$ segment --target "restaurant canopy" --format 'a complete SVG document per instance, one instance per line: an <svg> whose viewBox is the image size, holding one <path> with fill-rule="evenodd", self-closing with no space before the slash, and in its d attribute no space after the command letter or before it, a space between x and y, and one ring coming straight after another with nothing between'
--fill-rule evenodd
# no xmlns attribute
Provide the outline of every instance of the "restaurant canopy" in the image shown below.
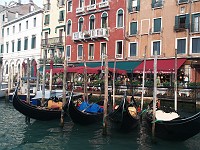
<svg viewBox="0 0 200 150"><path fill-rule="evenodd" d="M67 67L67 72L72 73L84 73L85 66L84 68L84 66L81 66L77 67ZM86 72L92 74L97 74L100 72L98 70L90 67L86 67ZM63 73L64 72L64 68L53 68L52 71L53 74L58 73ZM50 73L50 69L49 69L45 71L48 73Z"/></svg>
<svg viewBox="0 0 200 150"><path fill-rule="evenodd" d="M162 73L174 73L175 71L175 59L158 59L157 62L157 72ZM154 71L154 60L146 60L145 73L153 73ZM141 73L143 72L144 60L141 64L136 67L133 71L133 73ZM184 58L178 58L177 61L177 69L178 69L185 63L186 59Z"/></svg>

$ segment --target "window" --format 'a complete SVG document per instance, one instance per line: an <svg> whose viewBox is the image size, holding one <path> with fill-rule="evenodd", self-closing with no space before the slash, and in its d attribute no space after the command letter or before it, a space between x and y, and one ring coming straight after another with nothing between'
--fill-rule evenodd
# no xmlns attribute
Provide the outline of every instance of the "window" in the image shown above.
<svg viewBox="0 0 200 150"><path fill-rule="evenodd" d="M59 12L59 20L57 21L64 21L64 10L63 10Z"/></svg>
<svg viewBox="0 0 200 150"><path fill-rule="evenodd" d="M7 28L7 35L9 35L9 28Z"/></svg>
<svg viewBox="0 0 200 150"><path fill-rule="evenodd" d="M186 15L175 16L175 30L183 28L181 29L188 29L189 27L189 14L184 14Z"/></svg>
<svg viewBox="0 0 200 150"><path fill-rule="evenodd" d="M2 15L2 20L4 23L5 19L5 15Z"/></svg>
<svg viewBox="0 0 200 150"><path fill-rule="evenodd" d="M14 52L15 46L15 41L13 39L12 44L12 52Z"/></svg>
<svg viewBox="0 0 200 150"><path fill-rule="evenodd" d="M21 51L21 39L18 39L17 47L17 51Z"/></svg>
<svg viewBox="0 0 200 150"><path fill-rule="evenodd" d="M82 60L83 58L83 45L78 45L78 53L77 51L78 56L78 60Z"/></svg>
<svg viewBox="0 0 200 150"><path fill-rule="evenodd" d="M1 53L4 53L4 46L5 45L1 44Z"/></svg>
<svg viewBox="0 0 200 150"><path fill-rule="evenodd" d="M33 26L36 27L36 18L34 18L33 21Z"/></svg>
<svg viewBox="0 0 200 150"><path fill-rule="evenodd" d="M90 5L96 4L96 0L90 0Z"/></svg>
<svg viewBox="0 0 200 150"><path fill-rule="evenodd" d="M63 43L64 37L63 39L63 35L64 31L63 33L64 30L63 29L59 29L59 43Z"/></svg>
<svg viewBox="0 0 200 150"><path fill-rule="evenodd" d="M155 53L155 51L157 51L157 55L160 55L160 50L161 52L160 47L160 41L153 41L152 47L152 51L151 55L154 55Z"/></svg>
<svg viewBox="0 0 200 150"><path fill-rule="evenodd" d="M19 23L19 33L21 30L21 23Z"/></svg>
<svg viewBox="0 0 200 150"><path fill-rule="evenodd" d="M62 6L65 5L64 0L58 0L58 6Z"/></svg>
<svg viewBox="0 0 200 150"><path fill-rule="evenodd" d="M123 57L123 41L117 41L116 44L116 58L118 59L122 59Z"/></svg>
<svg viewBox="0 0 200 150"><path fill-rule="evenodd" d="M4 29L2 29L2 37L4 37Z"/></svg>
<svg viewBox="0 0 200 150"><path fill-rule="evenodd" d="M28 21L26 21L26 29L28 29Z"/></svg>
<svg viewBox="0 0 200 150"><path fill-rule="evenodd" d="M153 25L154 23L153 28L153 32L161 32L161 18L155 18L153 21Z"/></svg>
<svg viewBox="0 0 200 150"><path fill-rule="evenodd" d="M177 39L177 54L182 54L186 53L186 39Z"/></svg>
<svg viewBox="0 0 200 150"><path fill-rule="evenodd" d="M163 6L163 0L152 0L152 8L158 8Z"/></svg>
<svg viewBox="0 0 200 150"><path fill-rule="evenodd" d="M193 14L192 17L192 32L200 32L200 13L196 14Z"/></svg>
<svg viewBox="0 0 200 150"><path fill-rule="evenodd" d="M15 26L13 26L13 35L15 32Z"/></svg>
<svg viewBox="0 0 200 150"><path fill-rule="evenodd" d="M107 24L108 20L107 18L108 18L107 12L106 14L105 12L102 14L101 21L102 19L101 24L102 22L101 27L103 28L107 28L108 26L108 22Z"/></svg>
<svg viewBox="0 0 200 150"><path fill-rule="evenodd" d="M130 30L129 34L132 35L136 35L137 33L137 22L130 22Z"/></svg>
<svg viewBox="0 0 200 150"><path fill-rule="evenodd" d="M121 9L117 11L117 23L116 27L119 27L117 28L122 27L123 27L124 20L123 15L123 10Z"/></svg>
<svg viewBox="0 0 200 150"><path fill-rule="evenodd" d="M79 0L79 8L85 7L84 6L84 0Z"/></svg>
<svg viewBox="0 0 200 150"><path fill-rule="evenodd" d="M44 25L48 25L50 21L50 15L48 14L49 15L45 15L45 18Z"/></svg>
<svg viewBox="0 0 200 150"><path fill-rule="evenodd" d="M128 0L128 12L130 12L139 11L140 9L140 0Z"/></svg>
<svg viewBox="0 0 200 150"><path fill-rule="evenodd" d="M72 1L68 1L67 10L68 12L72 12Z"/></svg>
<svg viewBox="0 0 200 150"><path fill-rule="evenodd" d="M88 58L88 60L93 60L94 58L94 44L89 44Z"/></svg>
<svg viewBox="0 0 200 150"><path fill-rule="evenodd" d="M178 0L179 3L187 3L189 1L187 0Z"/></svg>
<svg viewBox="0 0 200 150"><path fill-rule="evenodd" d="M93 14L90 18L89 30L90 29L91 30L95 28L95 18Z"/></svg>
<svg viewBox="0 0 200 150"><path fill-rule="evenodd" d="M80 18L78 22L78 32L81 32L83 27L83 18Z"/></svg>
<svg viewBox="0 0 200 150"><path fill-rule="evenodd" d="M200 53L200 37L195 38L197 37L193 38L192 39L192 53Z"/></svg>
<svg viewBox="0 0 200 150"><path fill-rule="evenodd" d="M129 43L129 55L130 57L138 55L137 54L137 43Z"/></svg>
<svg viewBox="0 0 200 150"><path fill-rule="evenodd" d="M9 42L6 42L6 53L10 52L9 51Z"/></svg>
<svg viewBox="0 0 200 150"><path fill-rule="evenodd" d="M36 36L34 35L32 35L31 44L31 49L37 48L36 47Z"/></svg>
<svg viewBox="0 0 200 150"><path fill-rule="evenodd" d="M8 74L8 63L6 66L6 74Z"/></svg>
<svg viewBox="0 0 200 150"><path fill-rule="evenodd" d="M107 44L105 43L101 43L101 55L100 53L101 59L103 55L106 54L107 54L107 49L106 51L107 47Z"/></svg>
<svg viewBox="0 0 200 150"><path fill-rule="evenodd" d="M71 27L72 29L71 24L71 20L68 20L67 23L67 35L71 35Z"/></svg>
<svg viewBox="0 0 200 150"><path fill-rule="evenodd" d="M71 57L71 45L67 45L66 49L66 53L67 59L70 59Z"/></svg>
<svg viewBox="0 0 200 150"><path fill-rule="evenodd" d="M24 40L24 50L28 50L28 37L25 37Z"/></svg>

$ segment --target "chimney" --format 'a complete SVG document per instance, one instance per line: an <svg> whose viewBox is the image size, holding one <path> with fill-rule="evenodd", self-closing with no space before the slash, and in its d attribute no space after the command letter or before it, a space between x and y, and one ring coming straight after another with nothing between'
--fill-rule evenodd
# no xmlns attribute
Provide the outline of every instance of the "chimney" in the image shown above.
<svg viewBox="0 0 200 150"><path fill-rule="evenodd" d="M32 0L29 0L29 12L33 12L35 9L34 4Z"/></svg>
<svg viewBox="0 0 200 150"><path fill-rule="evenodd" d="M7 7L7 2L5 2L5 7Z"/></svg>
<svg viewBox="0 0 200 150"><path fill-rule="evenodd" d="M18 4L21 4L21 0L18 0Z"/></svg>

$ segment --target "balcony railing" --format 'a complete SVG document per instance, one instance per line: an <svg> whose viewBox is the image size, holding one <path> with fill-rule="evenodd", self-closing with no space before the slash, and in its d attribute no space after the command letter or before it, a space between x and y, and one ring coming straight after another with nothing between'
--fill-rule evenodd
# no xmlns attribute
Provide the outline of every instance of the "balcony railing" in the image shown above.
<svg viewBox="0 0 200 150"><path fill-rule="evenodd" d="M87 11L95 10L96 8L96 4L91 5L87 6Z"/></svg>
<svg viewBox="0 0 200 150"><path fill-rule="evenodd" d="M99 8L109 7L109 3L110 2L107 1L99 3Z"/></svg>
<svg viewBox="0 0 200 150"><path fill-rule="evenodd" d="M76 8L76 13L83 13L84 11L84 7L79 7L81 8Z"/></svg>
<svg viewBox="0 0 200 150"><path fill-rule="evenodd" d="M64 37L56 37L54 38L42 39L42 43L41 43L43 47L48 47L52 45L63 45L64 41Z"/></svg>
<svg viewBox="0 0 200 150"><path fill-rule="evenodd" d="M95 38L99 38L108 37L108 30L104 28L98 28L100 29L95 29L82 32L77 32L73 33L72 39L75 40L90 39L88 38L92 39Z"/></svg>
<svg viewBox="0 0 200 150"><path fill-rule="evenodd" d="M122 54L116 54L116 59L122 59L122 57L123 59Z"/></svg>

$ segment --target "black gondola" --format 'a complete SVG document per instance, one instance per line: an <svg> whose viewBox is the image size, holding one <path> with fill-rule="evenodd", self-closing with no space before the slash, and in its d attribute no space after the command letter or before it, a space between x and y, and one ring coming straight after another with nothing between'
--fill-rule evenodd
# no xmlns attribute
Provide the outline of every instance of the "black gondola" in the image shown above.
<svg viewBox="0 0 200 150"><path fill-rule="evenodd" d="M126 132L130 131L138 126L139 121L139 117L137 112L135 103L133 101L130 103L129 104L126 97L124 97L122 102L120 104L118 108L109 114L109 119L111 122L112 123L111 126L116 129L123 132L125 131Z"/></svg>
<svg viewBox="0 0 200 150"><path fill-rule="evenodd" d="M188 139L194 136L200 132L200 112L199 112L194 115L189 117L180 117L180 116L171 120L156 120L155 123L155 136L161 138L161 139L177 141L183 141ZM147 123L151 130L152 124L152 114L153 110L152 109L148 109L145 116ZM172 112L167 111L166 113L171 113L169 114L176 113L177 112L170 111ZM159 111L161 111L160 109ZM162 110L163 112L163 109Z"/></svg>
<svg viewBox="0 0 200 150"><path fill-rule="evenodd" d="M81 125L87 125L92 124L97 122L101 122L103 119L103 112L91 113L79 110L73 102L72 100L69 100L68 107L68 111L69 115L73 122Z"/></svg>
<svg viewBox="0 0 200 150"><path fill-rule="evenodd" d="M51 120L60 119L61 115L61 110L53 109L48 109L41 107L34 106L30 104L29 104L25 101L19 99L17 90L18 92L18 87L17 87L14 92L12 100L13 100L13 104L14 108L24 115L30 118L37 119L35 120L47 121Z"/></svg>

